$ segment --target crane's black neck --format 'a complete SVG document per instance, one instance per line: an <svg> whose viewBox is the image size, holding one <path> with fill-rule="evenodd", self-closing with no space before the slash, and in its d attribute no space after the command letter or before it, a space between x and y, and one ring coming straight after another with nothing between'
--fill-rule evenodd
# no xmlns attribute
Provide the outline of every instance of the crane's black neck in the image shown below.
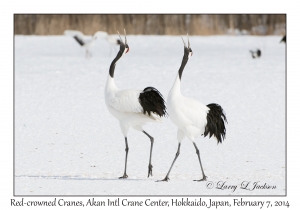
<svg viewBox="0 0 300 210"><path fill-rule="evenodd" d="M111 77L112 79L114 76L114 72L117 61L121 58L123 54L125 49L125 45L124 44L120 44L120 49L116 57L115 58L112 62L110 66L109 73L109 74Z"/></svg>
<svg viewBox="0 0 300 210"><path fill-rule="evenodd" d="M188 60L189 50L187 51L186 49L188 48L185 48L184 53L184 54L180 68L178 72L179 76L180 81L181 80L182 74L186 64L187 64Z"/></svg>

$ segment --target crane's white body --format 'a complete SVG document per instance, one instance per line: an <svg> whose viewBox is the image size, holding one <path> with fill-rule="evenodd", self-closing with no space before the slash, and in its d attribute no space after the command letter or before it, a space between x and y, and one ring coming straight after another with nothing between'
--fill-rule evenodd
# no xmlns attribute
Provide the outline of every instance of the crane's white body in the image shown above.
<svg viewBox="0 0 300 210"><path fill-rule="evenodd" d="M93 35L98 37L101 38L105 38L108 43L118 45L118 38L113 35L109 35L107 32L103 31L98 31Z"/></svg>
<svg viewBox="0 0 300 210"><path fill-rule="evenodd" d="M205 126L207 125L207 115L210 109L210 108L198 101L194 99L183 96L180 89L181 85L181 80L178 72L174 82L174 83L169 93L167 100L169 116L172 122L178 127L177 136L179 143L186 137L194 143L194 139L204 134L205 130ZM188 57L189 59L192 55L192 52L189 52Z"/></svg>
<svg viewBox="0 0 300 210"><path fill-rule="evenodd" d="M183 140L185 136L190 140L194 142L194 138L198 137L204 133L205 127L207 122L206 118L209 108L205 105L191 98L186 97L181 94L180 87L180 81L178 73L174 83L170 91L167 99L168 109L169 116L172 122L178 127L177 138L179 143Z"/></svg>
<svg viewBox="0 0 300 210"><path fill-rule="evenodd" d="M143 131L142 126L149 122L161 122L161 118L157 115L153 113L149 114L151 116L143 114L143 109L141 105L138 100L140 93L144 91L140 90L129 89L125 90L121 90L116 87L114 80L110 75L108 75L107 82L105 88L105 99L106 105L109 111L115 118L119 120L120 125L123 135L126 136L130 127L131 127L139 131Z"/></svg>

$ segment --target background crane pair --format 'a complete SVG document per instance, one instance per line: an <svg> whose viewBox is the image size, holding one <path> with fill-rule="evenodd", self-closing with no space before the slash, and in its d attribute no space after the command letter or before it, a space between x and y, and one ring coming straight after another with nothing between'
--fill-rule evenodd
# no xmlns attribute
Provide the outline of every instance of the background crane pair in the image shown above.
<svg viewBox="0 0 300 210"><path fill-rule="evenodd" d="M153 87L147 87L143 90L122 90L118 89L114 82L114 72L117 61L124 55L129 52L129 47L127 41L125 28L124 30L125 38L125 43L120 36L120 49L117 55L110 65L109 73L105 89L105 100L107 108L112 115L119 120L120 126L125 139L125 149L126 153L125 160L125 166L124 175L118 178L127 178L127 159L129 150L127 136L130 127L142 132L149 137L151 142L149 163L148 168L148 178L152 173L152 163L151 163L154 138L147 133L142 127L149 122L161 122L161 118L167 115L166 105L163 97L159 91ZM204 173L200 157L200 153L194 141L195 138L202 135L216 138L219 144L224 140L226 132L225 123L227 120L222 108L217 104L213 104L205 105L193 99L183 96L180 91L180 85L184 68L193 53L188 38L188 47L182 38L184 45L184 54L181 65L172 88L169 93L167 101L168 105L168 110L171 121L178 127L177 135L178 143L178 150L170 168L166 176L162 181L168 181L170 172L180 152L181 141L186 137L191 140L196 150L202 173L202 179L194 181L203 181L207 178Z"/></svg>

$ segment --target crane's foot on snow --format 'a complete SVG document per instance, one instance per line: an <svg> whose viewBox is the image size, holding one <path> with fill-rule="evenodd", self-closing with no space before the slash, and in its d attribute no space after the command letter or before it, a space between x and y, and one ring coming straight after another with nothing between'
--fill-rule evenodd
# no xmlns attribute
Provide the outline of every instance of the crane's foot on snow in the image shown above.
<svg viewBox="0 0 300 210"><path fill-rule="evenodd" d="M208 177L204 175L202 179L198 180L192 180L194 181L198 181L198 182L202 181L206 181Z"/></svg>
<svg viewBox="0 0 300 210"><path fill-rule="evenodd" d="M168 180L170 180L168 176L167 176L162 180L158 180L155 182L164 182L162 181L168 182Z"/></svg>
<svg viewBox="0 0 300 210"><path fill-rule="evenodd" d="M125 179L129 176L126 174L122 175L124 176L119 177L119 179Z"/></svg>
<svg viewBox="0 0 300 210"><path fill-rule="evenodd" d="M151 174L152 177L152 170L153 166L150 164L149 163L148 170L148 179Z"/></svg>

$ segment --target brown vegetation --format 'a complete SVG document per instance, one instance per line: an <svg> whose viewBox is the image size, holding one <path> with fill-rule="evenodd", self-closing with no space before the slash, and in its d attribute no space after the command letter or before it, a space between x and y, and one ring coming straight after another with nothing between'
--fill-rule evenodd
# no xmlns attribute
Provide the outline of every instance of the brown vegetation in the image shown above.
<svg viewBox="0 0 300 210"><path fill-rule="evenodd" d="M88 35L91 35L97 31L106 31L110 34L115 34L117 30L121 30L125 27L128 34L166 35L181 35L187 32L192 35L205 35L222 34L235 33L244 30L244 33L256 35L266 35L275 34L282 35L286 33L286 14L280 14L219 14L215 15L205 14L178 14L176 15L144 14L62 14L14 14L14 33L28 35L62 35L65 29L79 30Z"/></svg>

